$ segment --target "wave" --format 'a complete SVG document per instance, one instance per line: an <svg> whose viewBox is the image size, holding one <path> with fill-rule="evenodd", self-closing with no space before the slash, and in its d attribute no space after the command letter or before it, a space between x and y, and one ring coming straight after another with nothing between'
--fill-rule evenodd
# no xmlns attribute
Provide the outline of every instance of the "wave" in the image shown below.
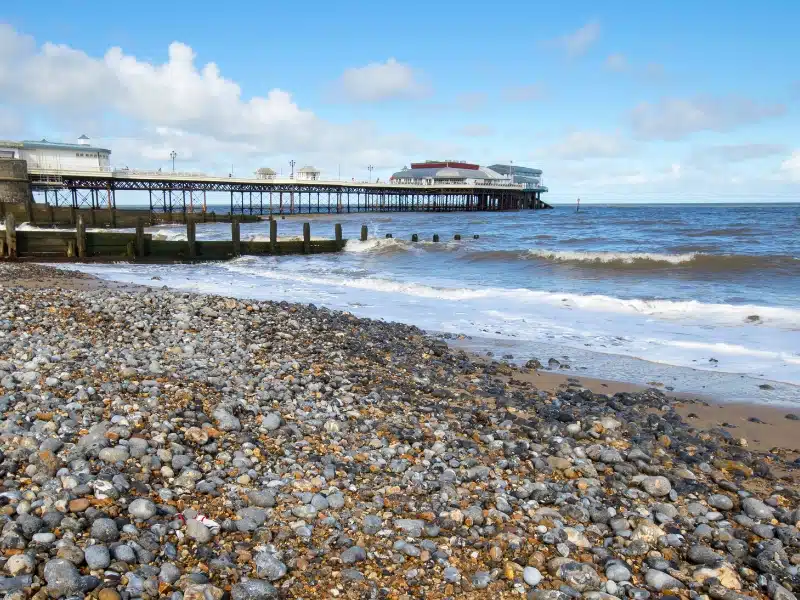
<svg viewBox="0 0 800 600"><path fill-rule="evenodd" d="M612 270L657 269L689 269L703 271L740 271L776 269L798 269L798 258L784 255L761 255L709 254L698 252L689 252L676 254L641 252L585 251L571 251L540 249L529 249L524 251L510 250L485 251L472 253L469 258L476 261L487 260L535 260L559 263L587 268L600 268Z"/></svg>
<svg viewBox="0 0 800 600"><path fill-rule="evenodd" d="M712 237L743 236L747 236L764 235L763 231L760 232L750 227L732 227L730 228L714 229L702 231L688 230L684 230L682 233L687 237L693 238Z"/></svg>
<svg viewBox="0 0 800 600"><path fill-rule="evenodd" d="M437 251L449 251L456 250L459 246L459 242L453 240L436 242L422 240L417 242L395 238L387 238L383 239L368 239L367 241L351 240L346 241L345 252L362 253L371 253L381 255L391 255L412 252Z"/></svg>
<svg viewBox="0 0 800 600"><path fill-rule="evenodd" d="M550 292L520 288L451 288L372 277L335 278L315 275L309 276L294 272L265 268L263 264L235 262L220 264L227 270L248 276L302 283L333 288L346 288L424 298L456 301L465 300L509 300L537 307L543 304L567 310L580 310L638 315L667 320L688 320L705 325L738 326L772 326L796 331L800 330L800 309L763 306L747 304L737 305L704 303L696 301L655 300L643 299L625 299L602 295L586 295Z"/></svg>

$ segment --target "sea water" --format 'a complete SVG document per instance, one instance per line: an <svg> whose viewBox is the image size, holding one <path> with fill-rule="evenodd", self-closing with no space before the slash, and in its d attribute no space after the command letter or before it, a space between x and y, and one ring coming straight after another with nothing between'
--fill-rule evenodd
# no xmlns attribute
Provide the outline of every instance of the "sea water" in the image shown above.
<svg viewBox="0 0 800 600"><path fill-rule="evenodd" d="M430 333L460 336L454 341L472 350L523 363L534 356L546 365L551 357L560 361L562 371L661 386L725 399L790 404L800 402L800 205L631 205L609 206L557 207L553 210L494 213L400 213L296 216L278 221L279 237L301 237L303 221L311 221L312 237L333 238L335 223L341 223L348 242L343 253L327 255L241 258L230 261L188 265L82 265L80 269L110 279L241 297L311 303L372 318L416 324ZM230 224L197 224L197 239L230 239ZM268 240L267 222L241 225L241 239ZM166 239L185 239L185 227L164 225L147 231ZM357 241L362 223L369 227L369 241ZM421 242L409 241L415 232Z"/></svg>

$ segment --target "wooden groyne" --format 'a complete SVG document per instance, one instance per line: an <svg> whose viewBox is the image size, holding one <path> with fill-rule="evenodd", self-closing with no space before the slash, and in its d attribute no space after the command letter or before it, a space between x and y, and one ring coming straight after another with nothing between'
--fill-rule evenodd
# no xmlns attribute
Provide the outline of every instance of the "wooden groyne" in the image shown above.
<svg viewBox="0 0 800 600"><path fill-rule="evenodd" d="M187 240L160 240L144 232L145 220L141 216L137 222L134 233L114 232L86 232L87 225L82 216L78 216L75 230L66 231L48 230L17 230L15 216L9 213L6 217L5 235L0 236L0 258L8 260L52 261L57 262L83 261L104 262L114 261L161 262L219 260L229 259L244 255L270 255L311 254L337 252L344 248L346 241L342 236L341 224L335 224L334 239L312 239L310 224L304 222L302 239L278 240L278 221L269 221L269 241L242 241L240 233L240 219L234 216L231 222L231 240L196 240L196 225L203 222L190 216L186 224Z"/></svg>
<svg viewBox="0 0 800 600"><path fill-rule="evenodd" d="M168 212L143 209L119 209L114 207L92 208L77 208L70 206L56 206L30 202L12 203L0 202L0 221L4 221L7 215L13 215L18 223L26 222L39 227L55 226L60 227L76 227L78 218L82 217L87 227L98 228L106 227L113 228L134 228L140 219L144 219L146 226L165 224L185 224L192 219L200 223L230 222L234 216L230 214L213 212L195 213L179 210ZM257 222L261 220L257 215L236 215L240 222Z"/></svg>
<svg viewBox="0 0 800 600"><path fill-rule="evenodd" d="M269 220L269 240L259 241L251 240L241 241L240 219L234 216L231 222L231 240L196 240L196 227L200 220L190 217L186 224L186 240L160 240L145 232L145 218L140 217L133 233L110 231L96 232L88 231L83 217L79 216L74 230L41 229L37 230L17 229L15 215L7 214L4 233L0 229L0 260L50 262L114 262L123 261L157 263L224 260L244 255L279 255L333 253L343 250L348 240L343 237L341 224L334 224L334 239L311 239L311 223L303 223L302 239L278 239L278 220ZM369 238L367 225L362 225L359 240L365 243ZM411 234L410 242L419 242L419 234ZM430 241L439 242L441 237L434 233ZM453 241L461 241L461 234L454 234ZM394 238L390 232L385 238Z"/></svg>

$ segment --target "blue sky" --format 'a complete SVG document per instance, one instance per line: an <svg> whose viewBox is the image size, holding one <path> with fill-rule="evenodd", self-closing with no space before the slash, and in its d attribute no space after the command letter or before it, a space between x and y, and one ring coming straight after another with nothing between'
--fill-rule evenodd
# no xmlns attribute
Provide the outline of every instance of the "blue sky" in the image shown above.
<svg viewBox="0 0 800 600"><path fill-rule="evenodd" d="M247 173L262 165L286 170L290 159L318 166L327 176L365 177L370 163L383 178L413 160L447 157L487 163L511 161L544 169L551 200L618 201L798 200L800 185L800 120L796 114L800 97L800 37L796 33L800 4L793 2L655 2L633 8L629 2L501 3L494 12L487 3L396 3L167 3L15 3L4 7L0 29L0 138L73 139L82 133L111 148L114 165L138 167L167 166L170 149L176 149L183 170Z"/></svg>

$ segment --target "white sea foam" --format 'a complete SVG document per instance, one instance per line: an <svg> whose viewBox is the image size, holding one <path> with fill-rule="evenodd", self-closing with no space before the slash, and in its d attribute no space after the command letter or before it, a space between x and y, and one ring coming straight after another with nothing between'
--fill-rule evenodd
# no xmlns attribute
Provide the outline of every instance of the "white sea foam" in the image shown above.
<svg viewBox="0 0 800 600"><path fill-rule="evenodd" d="M751 305L714 304L689 301L626 299L600 295L586 295L548 292L518 288L449 288L370 277L346 279L304 275L294 271L258 268L251 264L233 262L223 264L223 268L244 274L278 280L295 281L326 287L342 287L425 298L448 300L463 300L493 298L521 301L532 306L543 304L568 309L643 315L664 320L685 320L727 326L752 326L766 325L800 331L800 310L788 308Z"/></svg>
<svg viewBox="0 0 800 600"><path fill-rule="evenodd" d="M542 249L530 249L526 252L535 257L564 262L577 262L610 263L616 262L630 264L643 261L654 263L663 263L678 264L690 262L696 259L697 253L674 254L658 253L636 252L590 251L566 251Z"/></svg>

